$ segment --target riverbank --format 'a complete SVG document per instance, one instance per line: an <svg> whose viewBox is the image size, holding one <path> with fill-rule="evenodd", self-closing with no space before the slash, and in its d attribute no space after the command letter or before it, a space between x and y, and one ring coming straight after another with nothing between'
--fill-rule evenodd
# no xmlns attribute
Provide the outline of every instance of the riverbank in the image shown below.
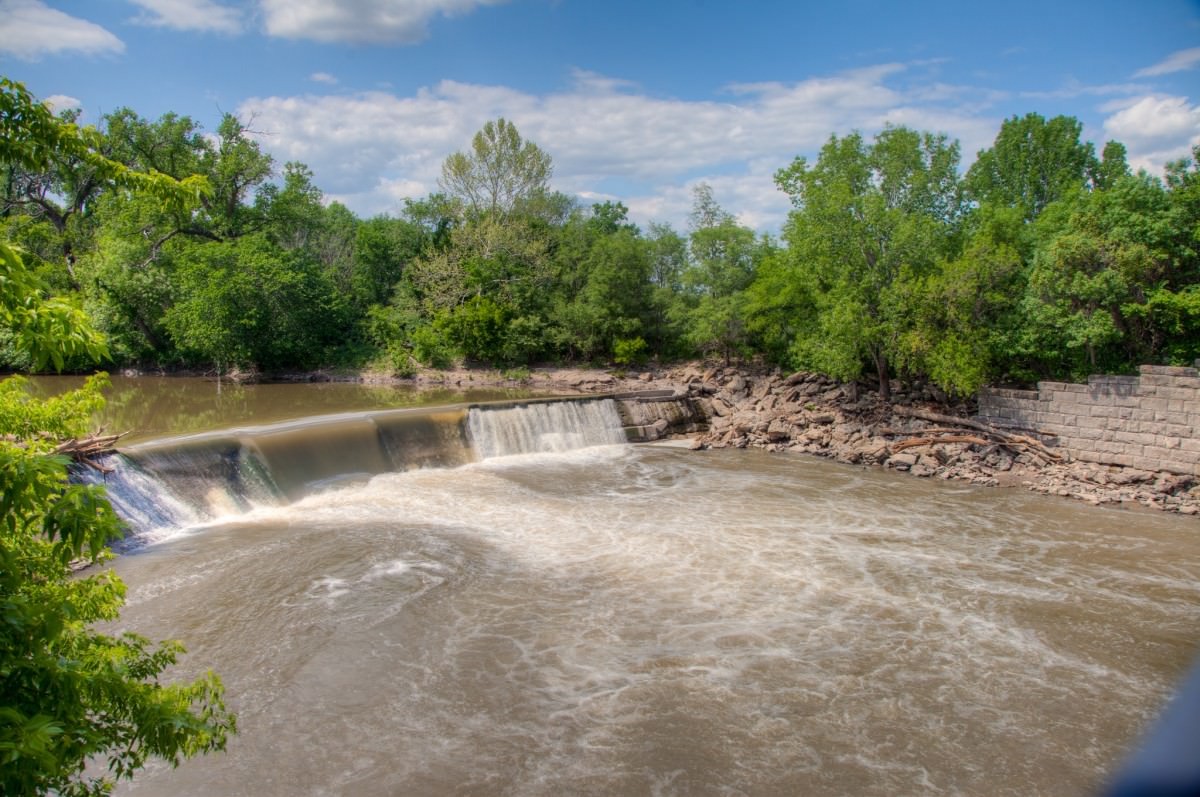
<svg viewBox="0 0 1200 797"><path fill-rule="evenodd" d="M972 420L973 404L951 401L935 390L895 391L890 402L883 401L875 391L838 382L818 374L802 373L786 375L774 370L689 364L637 372L607 372L583 369L532 369L520 384L534 389L583 393L618 393L642 390L669 391L706 419L676 417L669 423L660 420L657 433L662 436L687 436L695 448L754 448L810 454L852 464L885 468L917 477L959 481L986 486L1022 488L1092 504L1152 509L1200 517L1200 480L1167 472L1097 464L1076 460L1048 439L1017 434ZM493 377L475 371L451 371L423 377L427 383L471 384ZM696 432L697 421L707 421L707 430Z"/></svg>
<svg viewBox="0 0 1200 797"><path fill-rule="evenodd" d="M887 403L875 391L810 373L789 374L763 368L710 366L692 363L630 371L548 367L508 370L476 369L422 370L410 379L369 372L320 372L276 375L271 381L354 381L379 384L410 384L420 387L515 387L560 395L613 394L652 391L675 397L677 406L667 412L666 403L640 420L649 437L687 437L695 448L752 448L810 454L852 464L885 468L917 477L959 481L986 486L1020 488L1094 504L1153 509L1200 517L1200 479L1166 472L1077 461L1056 446L1053 438L1019 435L972 421L973 403L951 401L935 389L895 390Z"/></svg>
<svg viewBox="0 0 1200 797"><path fill-rule="evenodd" d="M980 424L969 416L974 408L968 402L955 403L928 389L915 392L896 391L889 403L882 400L877 392L837 382L817 374L798 373L786 376L775 371L687 366L655 374L643 384L674 388L690 397L708 400L712 413L708 431L696 436L693 446L706 448L749 447L811 454L853 464L884 467L917 477L962 481L994 487L1019 487L1099 505L1149 508L1200 517L1200 485L1196 478L1170 473L1076 461L1047 441Z"/></svg>

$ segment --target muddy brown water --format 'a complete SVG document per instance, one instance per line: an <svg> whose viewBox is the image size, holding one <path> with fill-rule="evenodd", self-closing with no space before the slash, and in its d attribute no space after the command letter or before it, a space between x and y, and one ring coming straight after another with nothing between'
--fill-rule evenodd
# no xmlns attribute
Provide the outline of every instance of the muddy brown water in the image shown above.
<svg viewBox="0 0 1200 797"><path fill-rule="evenodd" d="M935 482L794 455L587 443L572 430L532 429L553 441L549 451L513 455L475 439L459 464L382 473L238 507L164 530L113 565L130 588L120 626L154 638L179 637L190 648L179 677L212 668L222 676L241 729L226 753L146 770L117 793L144 795L590 795L1093 794L1150 725L1196 653L1200 635L1200 529L1194 519L1089 507L1023 492ZM271 431L273 462L288 438ZM493 434L476 423L467 437Z"/></svg>

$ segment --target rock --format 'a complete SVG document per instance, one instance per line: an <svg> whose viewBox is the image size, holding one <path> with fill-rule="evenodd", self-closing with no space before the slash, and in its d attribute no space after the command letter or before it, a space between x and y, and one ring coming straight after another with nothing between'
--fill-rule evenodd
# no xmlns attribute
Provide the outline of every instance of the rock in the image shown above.
<svg viewBox="0 0 1200 797"><path fill-rule="evenodd" d="M918 459L916 455L906 452L901 452L889 457L887 464L899 470L908 470L917 464Z"/></svg>
<svg viewBox="0 0 1200 797"><path fill-rule="evenodd" d="M937 471L937 469L921 462L918 462L909 469L909 471L912 475L920 477L928 477L934 475Z"/></svg>
<svg viewBox="0 0 1200 797"><path fill-rule="evenodd" d="M783 418L776 418L769 423L766 432L768 439L772 442L779 442L790 439L792 434L793 425Z"/></svg>
<svg viewBox="0 0 1200 797"><path fill-rule="evenodd" d="M1121 470L1110 477L1110 481L1115 484L1121 485L1125 485L1144 482L1152 480L1155 476L1151 473L1131 468L1122 468Z"/></svg>

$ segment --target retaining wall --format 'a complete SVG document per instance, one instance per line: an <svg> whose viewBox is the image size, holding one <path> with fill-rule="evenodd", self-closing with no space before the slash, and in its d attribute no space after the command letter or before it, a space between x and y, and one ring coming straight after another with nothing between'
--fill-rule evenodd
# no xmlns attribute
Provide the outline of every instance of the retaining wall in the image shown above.
<svg viewBox="0 0 1200 797"><path fill-rule="evenodd" d="M1200 372L1195 368L1143 365L1138 376L1091 376L1087 384L1040 382L1037 390L983 389L979 395L979 416L993 423L1036 431L1043 439L1062 448L1076 459L1148 470L1200 476Z"/></svg>

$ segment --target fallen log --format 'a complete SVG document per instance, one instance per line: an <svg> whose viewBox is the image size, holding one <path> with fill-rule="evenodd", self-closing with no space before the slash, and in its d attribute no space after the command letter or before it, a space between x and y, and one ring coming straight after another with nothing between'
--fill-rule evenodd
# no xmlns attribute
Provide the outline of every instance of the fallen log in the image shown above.
<svg viewBox="0 0 1200 797"><path fill-rule="evenodd" d="M982 422L967 418L952 416L915 407L897 406L893 411L898 415L916 418L934 423L971 429L981 432L1005 447L1009 448L1015 452L1028 453L1046 463L1063 461L1063 455L1049 449L1040 441L1034 438L1001 430ZM921 430L904 434L927 435L933 430Z"/></svg>
<svg viewBox="0 0 1200 797"><path fill-rule="evenodd" d="M125 434L103 435L98 432L81 438L73 438L61 442L54 448L54 453L69 456L77 462L105 474L110 473L112 468L97 462L96 458L115 451L115 443Z"/></svg>
<svg viewBox="0 0 1200 797"><path fill-rule="evenodd" d="M979 436L950 434L934 437L919 437L892 443L890 447L893 453L909 448L942 443L966 443L980 445L987 445L989 441Z"/></svg>

